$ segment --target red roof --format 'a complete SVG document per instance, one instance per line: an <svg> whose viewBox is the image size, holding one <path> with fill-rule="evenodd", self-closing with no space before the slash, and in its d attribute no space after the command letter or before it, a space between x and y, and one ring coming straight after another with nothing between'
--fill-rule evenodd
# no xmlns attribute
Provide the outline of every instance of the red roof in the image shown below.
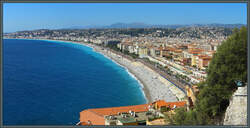
<svg viewBox="0 0 250 128"><path fill-rule="evenodd" d="M154 105L156 103L159 108L163 106L169 107L168 106L171 108L175 107L173 106L180 107L184 107L186 103L186 101L172 102L165 102L164 100L160 100L153 103Z"/></svg>
<svg viewBox="0 0 250 128"><path fill-rule="evenodd" d="M192 49L188 49L188 52L192 54L198 54L202 52L203 50L195 48L190 48Z"/></svg>
<svg viewBox="0 0 250 128"><path fill-rule="evenodd" d="M104 108L88 109L81 112L80 113L80 122L84 122L91 121L92 124L95 125L104 125L105 123L105 121L104 116L111 115L117 115L119 111L119 113L126 113L130 111L139 112L145 112L149 110L148 106L152 104L144 104L140 105L129 106L117 107Z"/></svg>
<svg viewBox="0 0 250 128"><path fill-rule="evenodd" d="M91 125L91 122L90 124L86 122L80 122L79 126L80 125Z"/></svg>
<svg viewBox="0 0 250 128"><path fill-rule="evenodd" d="M154 103L130 106L115 107L105 108L88 109L81 112L80 113L80 125L89 125L89 124L85 122L91 122L91 124L96 125L104 125L105 123L105 121L104 116L113 115L117 115L119 111L119 113L126 113L130 111L139 112L144 112L148 111L149 107L149 105L151 105L155 103L157 103L158 106L171 106L169 107L173 108L175 104L176 106L177 107L181 107L185 106L186 102L187 101L173 102L168 102L168 103L163 100L160 100L155 102Z"/></svg>
<svg viewBox="0 0 250 128"><path fill-rule="evenodd" d="M198 56L200 59L207 60L209 60L213 58L207 55L200 55Z"/></svg>
<svg viewBox="0 0 250 128"><path fill-rule="evenodd" d="M115 115L119 112L121 113L125 112L129 112L130 110L136 112L141 112L148 111L148 106L151 104L143 104L141 105L128 106L118 107L102 108L92 109L88 109L88 110L96 113L103 116L108 115Z"/></svg>

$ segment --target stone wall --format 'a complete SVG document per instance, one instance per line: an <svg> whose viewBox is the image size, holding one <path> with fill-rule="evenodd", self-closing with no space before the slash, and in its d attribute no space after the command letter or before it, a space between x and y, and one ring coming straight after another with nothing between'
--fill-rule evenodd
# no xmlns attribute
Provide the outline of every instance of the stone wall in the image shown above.
<svg viewBox="0 0 250 128"><path fill-rule="evenodd" d="M238 87L237 91L234 93L230 101L230 103L226 111L223 125L247 125L247 86L244 87Z"/></svg>

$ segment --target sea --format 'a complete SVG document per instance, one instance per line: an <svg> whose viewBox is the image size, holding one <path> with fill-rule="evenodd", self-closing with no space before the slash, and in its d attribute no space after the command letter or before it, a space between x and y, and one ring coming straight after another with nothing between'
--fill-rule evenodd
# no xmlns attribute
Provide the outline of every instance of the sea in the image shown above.
<svg viewBox="0 0 250 128"><path fill-rule="evenodd" d="M147 100L142 90L143 86L129 73L127 69L115 63L101 54L96 52L91 48L80 44L57 41L18 39L3 39L3 59L3 125L74 125L79 122L80 112L86 109L135 105L147 103Z"/></svg>

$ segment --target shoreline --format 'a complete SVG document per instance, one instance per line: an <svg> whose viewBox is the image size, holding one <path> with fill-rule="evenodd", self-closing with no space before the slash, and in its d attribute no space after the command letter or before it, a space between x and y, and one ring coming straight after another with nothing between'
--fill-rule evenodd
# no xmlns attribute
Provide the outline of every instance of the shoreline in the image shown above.
<svg viewBox="0 0 250 128"><path fill-rule="evenodd" d="M99 52L104 55L108 56L110 59L115 61L128 69L133 75L137 77L138 80L142 83L144 87L143 90L147 98L149 103L159 100L164 100L168 102L174 102L179 100L179 98L172 92L174 91L170 89L167 87L171 87L170 82L166 83L164 78L163 78L156 72L151 69L140 62L134 61L135 60L130 60L123 56L115 53L109 50L105 49L102 50L102 48L98 46L95 47L95 51Z"/></svg>
<svg viewBox="0 0 250 128"><path fill-rule="evenodd" d="M145 98L147 103L149 103L153 102L157 100L164 100L168 102L173 102L181 100L185 95L186 94L182 94L182 91L173 86L171 82L163 78L159 74L140 62L139 62L132 60L132 61L111 51L96 45L86 43L82 42L73 41L61 40L38 39L37 39L27 39L30 40L36 40L53 41L71 43L78 44L92 48L93 51L103 55L105 57L109 59L120 66L126 70L131 77L134 77L135 80L137 80L141 87L142 92Z"/></svg>
<svg viewBox="0 0 250 128"><path fill-rule="evenodd" d="M110 60L114 63L115 63L126 70L126 72L138 82L140 86L140 90L141 90L146 101L146 103L151 103L152 101L152 99L150 95L149 91L145 85L145 83L140 79L129 69L125 66L114 60L105 54L102 53L96 50L96 47L100 47L98 46L94 46L93 44L89 44L81 42L72 41L56 40L40 39L27 39L23 38L21 39L30 40L37 40L50 41L54 41L68 43L78 44L81 45L91 48L93 51L102 55L106 58ZM17 38L12 38L15 39ZM9 37L8 39L10 39Z"/></svg>
<svg viewBox="0 0 250 128"><path fill-rule="evenodd" d="M149 93L149 89L148 91L147 86L145 86L145 83L129 69L118 62L113 60L113 59L109 57L104 54L94 50L94 48L92 47L94 51L99 53L101 54L105 57L109 59L126 70L130 76L134 78L140 85L141 86L141 90L147 102L147 103L151 103L152 101L152 99Z"/></svg>
<svg viewBox="0 0 250 128"><path fill-rule="evenodd" d="M146 101L146 103L151 103L152 101L152 99L150 95L150 91L147 89L147 85L146 87L145 84L139 77L135 75L135 73L128 68L122 64L116 61L109 56L97 50L97 49L101 47L97 46L96 46L92 44L89 44L81 42L70 41L56 40L46 40L49 41L58 41L70 43L74 43L86 46L92 48L93 51L98 53L102 55L113 62L114 63L115 63L126 70L127 73L138 82L140 86L140 90L141 90Z"/></svg>

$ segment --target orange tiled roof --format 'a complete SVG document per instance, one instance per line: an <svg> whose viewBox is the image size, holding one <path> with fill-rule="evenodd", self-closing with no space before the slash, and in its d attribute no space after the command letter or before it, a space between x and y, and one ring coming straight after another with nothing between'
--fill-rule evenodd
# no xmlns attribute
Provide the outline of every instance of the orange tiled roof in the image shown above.
<svg viewBox="0 0 250 128"><path fill-rule="evenodd" d="M157 104L158 107L165 106L166 104L167 103L163 100L160 100L155 102L152 104Z"/></svg>
<svg viewBox="0 0 250 128"><path fill-rule="evenodd" d="M148 106L153 104L156 103L157 103L158 106L171 106L169 107L173 108L175 104L176 106L177 107L181 107L185 106L186 102L187 101L173 102L168 102L168 103L163 100L160 100L153 103L147 104L138 105L130 106L116 107L104 108L88 109L81 112L80 113L80 121L81 121L80 125L104 125L105 123L105 121L104 116L111 115L117 115L119 111L119 113L129 112L130 110L136 112L144 112L148 111L149 107ZM91 122L91 124L85 123L87 122Z"/></svg>
<svg viewBox="0 0 250 128"><path fill-rule="evenodd" d="M203 59L210 60L211 58L211 57L207 55L198 55L199 58L205 60Z"/></svg>
<svg viewBox="0 0 250 128"><path fill-rule="evenodd" d="M164 100L160 100L155 102L152 104L157 103L157 106L159 107L166 106L170 106L168 107L173 108L175 104L176 107L184 107L186 103L186 101L172 102L165 102Z"/></svg>
<svg viewBox="0 0 250 128"><path fill-rule="evenodd" d="M129 112L130 110L136 112L141 112L148 111L148 106L152 104L144 104L140 105L128 106L118 107L102 108L93 109L89 109L87 110L95 113L99 115L105 116L106 115L115 115L119 112L121 113L125 112Z"/></svg>
<svg viewBox="0 0 250 128"><path fill-rule="evenodd" d="M177 53L181 53L183 51L180 49L175 49L175 51L173 52Z"/></svg>
<svg viewBox="0 0 250 128"><path fill-rule="evenodd" d="M79 126L80 125L92 125L87 123L87 122L80 122Z"/></svg>
<svg viewBox="0 0 250 128"><path fill-rule="evenodd" d="M213 58L209 57L202 57L203 60L211 60Z"/></svg>

